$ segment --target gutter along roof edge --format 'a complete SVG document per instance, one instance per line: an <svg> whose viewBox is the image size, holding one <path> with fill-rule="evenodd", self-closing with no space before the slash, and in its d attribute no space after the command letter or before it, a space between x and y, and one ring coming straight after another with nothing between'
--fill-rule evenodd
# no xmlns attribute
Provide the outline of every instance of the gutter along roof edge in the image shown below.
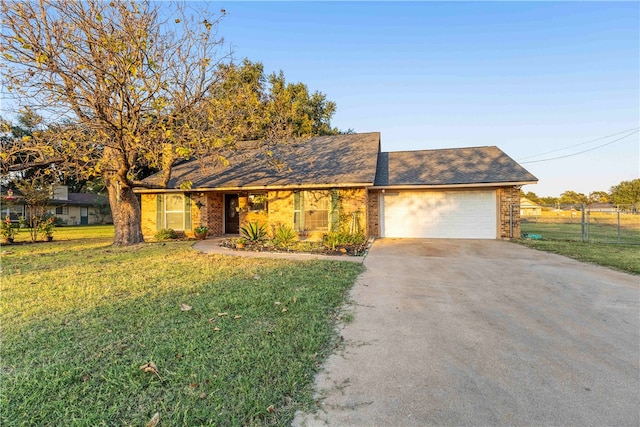
<svg viewBox="0 0 640 427"><path fill-rule="evenodd" d="M159 189L147 189L143 187L134 188L135 193L171 193L198 192L222 192L245 191L285 190L306 189L320 189L343 188L352 188L357 187L364 188L368 188L374 184L373 182L366 182L362 183L349 183L327 184L306 184L284 185L248 186L226 187L216 187L212 188L206 187L198 187L186 189L173 188Z"/></svg>

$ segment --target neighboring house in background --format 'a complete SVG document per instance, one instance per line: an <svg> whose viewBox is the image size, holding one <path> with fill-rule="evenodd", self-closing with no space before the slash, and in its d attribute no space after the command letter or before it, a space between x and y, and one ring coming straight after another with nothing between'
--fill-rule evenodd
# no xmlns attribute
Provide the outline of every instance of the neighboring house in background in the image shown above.
<svg viewBox="0 0 640 427"><path fill-rule="evenodd" d="M331 231L359 232L373 237L401 237L508 238L520 235L520 186L538 182L536 178L496 147L489 147L393 152L380 152L380 133L370 133L314 137L304 142L279 145L271 157L245 143L241 152L228 154L229 166L223 166L218 162L186 161L174 166L167 189L136 189L141 201L143 235L151 237L160 229L172 228L193 236L193 228L206 224L210 235L238 234L240 225L256 221L267 226L271 233L280 225L290 226L307 238L316 239ZM160 185L161 175L157 174L144 180L148 185Z"/></svg>
<svg viewBox="0 0 640 427"><path fill-rule="evenodd" d="M529 199L525 197L520 197L520 213L521 217L537 217L541 216L542 212L542 207Z"/></svg>
<svg viewBox="0 0 640 427"><path fill-rule="evenodd" d="M618 207L617 207L610 203L593 203L589 205L588 206L588 210L591 212L596 212L609 213L613 214L618 212L619 211Z"/></svg>
<svg viewBox="0 0 640 427"><path fill-rule="evenodd" d="M108 198L100 195L88 193L69 193L67 186L54 186L51 199L47 202L46 212L56 217L67 225L85 225L104 224L112 222L109 206ZM8 213L12 221L17 221L21 216L28 219L29 213L28 208L24 200L19 193L12 194L9 200L7 198L7 192L3 187L2 192L2 205L1 210L3 219Z"/></svg>

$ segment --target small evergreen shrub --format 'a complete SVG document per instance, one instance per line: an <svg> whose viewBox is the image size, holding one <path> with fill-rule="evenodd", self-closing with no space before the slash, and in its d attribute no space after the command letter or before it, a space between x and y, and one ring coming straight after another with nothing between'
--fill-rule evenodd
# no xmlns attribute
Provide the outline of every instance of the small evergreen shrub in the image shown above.
<svg viewBox="0 0 640 427"><path fill-rule="evenodd" d="M160 241L164 241L177 239L178 235L176 231L170 228L166 228L168 229L162 229L157 232L154 236L155 240Z"/></svg>
<svg viewBox="0 0 640 427"><path fill-rule="evenodd" d="M335 250L337 246L344 245L361 245L365 243L366 239L363 233L359 233L353 234L346 232L331 232L323 235L323 242L324 246L331 250Z"/></svg>
<svg viewBox="0 0 640 427"><path fill-rule="evenodd" d="M288 249L293 244L298 241L298 236L296 232L290 227L286 225L281 225L276 228L274 235L273 242L276 247Z"/></svg>

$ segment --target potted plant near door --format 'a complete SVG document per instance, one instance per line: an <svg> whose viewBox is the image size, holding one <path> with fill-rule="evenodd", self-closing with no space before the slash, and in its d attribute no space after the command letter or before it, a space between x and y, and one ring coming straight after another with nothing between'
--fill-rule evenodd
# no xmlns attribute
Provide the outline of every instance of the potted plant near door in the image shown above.
<svg viewBox="0 0 640 427"><path fill-rule="evenodd" d="M246 240L245 238L241 237L237 239L235 243L236 249L243 249L245 248Z"/></svg>
<svg viewBox="0 0 640 427"><path fill-rule="evenodd" d="M204 226L205 225L200 225L194 229L194 234L196 239L199 240L203 240L206 238L208 231L208 227Z"/></svg>

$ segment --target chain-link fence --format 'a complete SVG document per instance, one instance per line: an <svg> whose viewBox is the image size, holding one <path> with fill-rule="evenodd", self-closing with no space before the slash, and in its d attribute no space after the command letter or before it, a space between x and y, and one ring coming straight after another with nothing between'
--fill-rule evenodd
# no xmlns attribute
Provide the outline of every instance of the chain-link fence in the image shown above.
<svg viewBox="0 0 640 427"><path fill-rule="evenodd" d="M534 239L559 240L566 240L597 243L626 244L640 244L640 208L633 205L612 205L604 204L582 205L558 205L521 205L520 209L522 237Z"/></svg>

